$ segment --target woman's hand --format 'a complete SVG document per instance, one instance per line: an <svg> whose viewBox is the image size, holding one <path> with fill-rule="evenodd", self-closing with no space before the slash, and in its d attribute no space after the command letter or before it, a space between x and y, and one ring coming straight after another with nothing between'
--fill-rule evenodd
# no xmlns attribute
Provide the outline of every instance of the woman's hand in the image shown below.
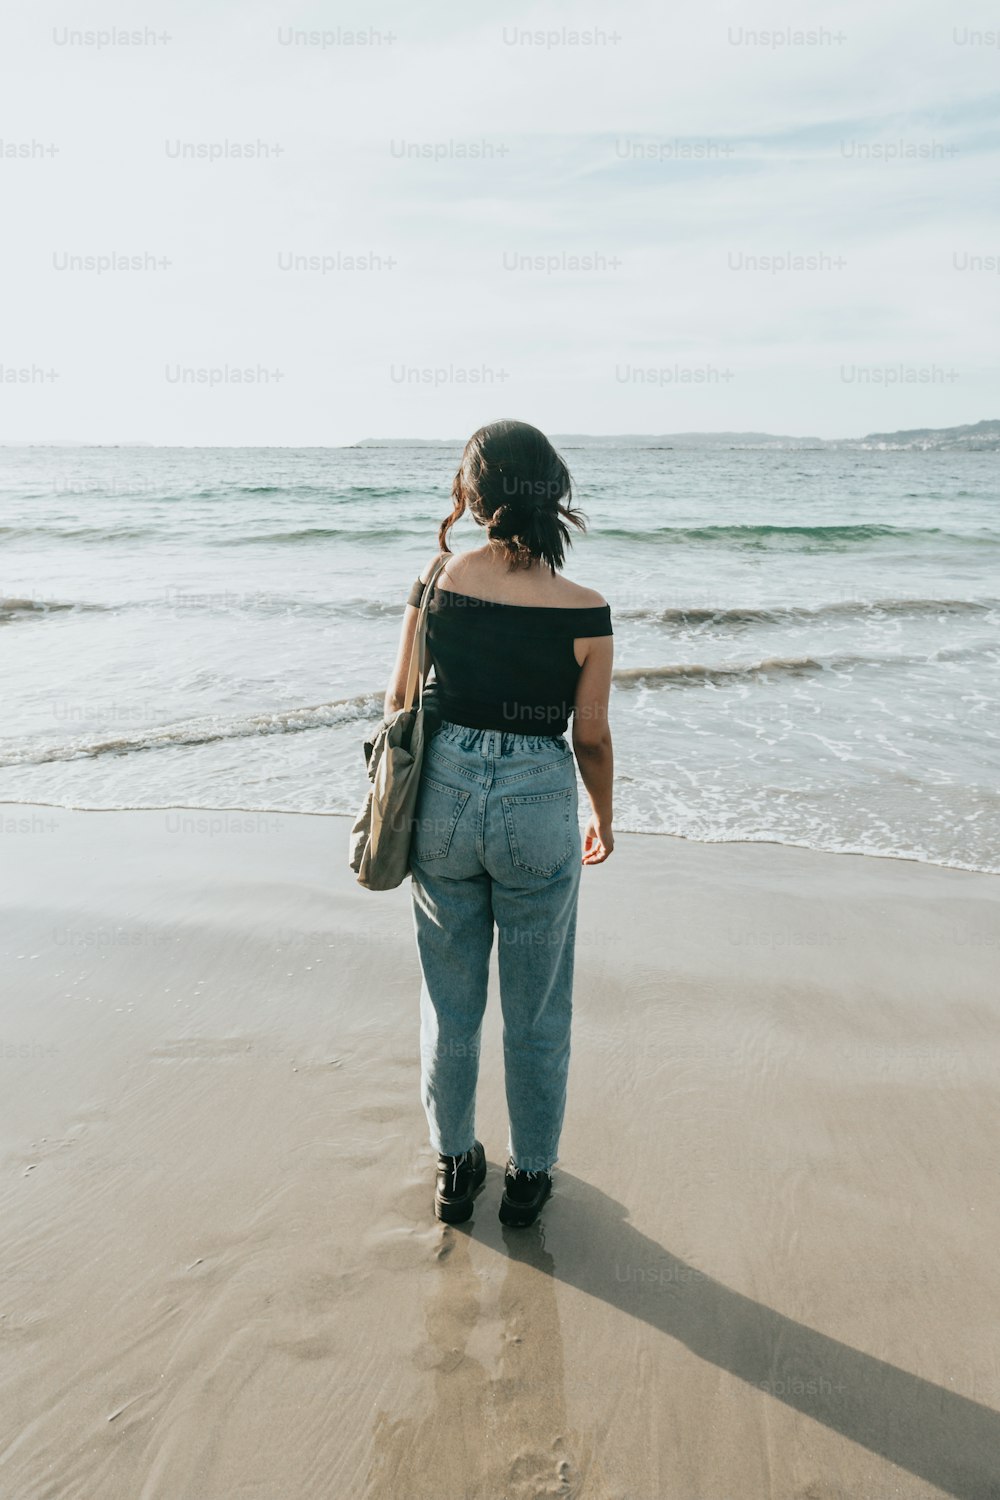
<svg viewBox="0 0 1000 1500"><path fill-rule="evenodd" d="M605 861L614 850L614 839L611 825L592 816L589 820L585 831L582 861L583 865L595 865Z"/></svg>

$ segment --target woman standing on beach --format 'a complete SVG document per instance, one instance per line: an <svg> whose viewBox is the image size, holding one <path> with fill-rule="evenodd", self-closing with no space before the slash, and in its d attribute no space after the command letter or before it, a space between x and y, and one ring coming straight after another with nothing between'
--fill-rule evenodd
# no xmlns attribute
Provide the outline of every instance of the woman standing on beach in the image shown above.
<svg viewBox="0 0 1000 1500"><path fill-rule="evenodd" d="M506 420L489 424L470 438L452 486L453 509L438 531L443 567L432 584L426 640L442 722L426 746L411 852L413 910L421 970L421 1085L432 1145L438 1154L435 1212L449 1224L466 1221L486 1174L485 1150L474 1134L481 1029L495 927L499 934L499 967L510 1136L500 1220L516 1227L533 1223L549 1195L565 1107L570 1045L574 945L581 865L600 864L612 853L613 752L607 717L613 654L610 608L600 594L560 576L572 525L584 530L583 517L573 509L569 470L543 434L527 424ZM419 604L438 557L430 561L410 592L395 671L385 699L386 716L401 708ZM447 532L466 511L487 532L484 546L453 556ZM575 765L590 799L591 813L581 852ZM563 738L572 716L572 749Z"/></svg>

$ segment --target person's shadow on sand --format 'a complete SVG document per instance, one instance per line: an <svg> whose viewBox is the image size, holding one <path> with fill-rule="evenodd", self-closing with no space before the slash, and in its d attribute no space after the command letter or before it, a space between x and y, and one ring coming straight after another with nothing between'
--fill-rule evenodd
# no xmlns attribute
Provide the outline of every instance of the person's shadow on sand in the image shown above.
<svg viewBox="0 0 1000 1500"><path fill-rule="evenodd" d="M629 1224L625 1207L575 1176L560 1170L556 1182L560 1212L558 1242L549 1234L549 1254L528 1238L518 1250L509 1240L506 1252L646 1323L685 1345L696 1355L961 1500L1000 1500L1000 1412L857 1350L741 1294L686 1263Z"/></svg>
<svg viewBox="0 0 1000 1500"><path fill-rule="evenodd" d="M464 1351L475 1326L480 1287L462 1232L441 1262L441 1284L427 1308L427 1330L444 1363L463 1364L461 1380L436 1371L436 1411L428 1424L394 1424L398 1431L376 1435L376 1451L395 1447L393 1477L405 1485L421 1472L454 1482L456 1488L439 1483L438 1496L477 1494L476 1482L485 1479L477 1452L453 1452L454 1468L445 1474L440 1469L442 1449L475 1446L506 1379L519 1375L518 1419L527 1411L538 1413L538 1432L518 1431L513 1448L552 1457L552 1434L564 1434L571 1453L579 1440L565 1430L562 1347L554 1289L546 1293L545 1278L563 1281L674 1338L700 1357L960 1500L1000 1500L1000 1413L858 1350L779 1313L707 1276L628 1224L625 1206L560 1168L554 1200L540 1223L527 1231L503 1231L481 1197L467 1232L508 1260L500 1302L507 1333L502 1368L517 1357L518 1341L524 1332L536 1354L525 1349L523 1370L505 1369L499 1382ZM562 1470L568 1485L550 1492L572 1494L571 1461ZM427 1428L428 1452L419 1453L421 1427ZM585 1470L589 1456L573 1453ZM463 1317L463 1299L473 1300ZM552 1216L547 1238L544 1217Z"/></svg>

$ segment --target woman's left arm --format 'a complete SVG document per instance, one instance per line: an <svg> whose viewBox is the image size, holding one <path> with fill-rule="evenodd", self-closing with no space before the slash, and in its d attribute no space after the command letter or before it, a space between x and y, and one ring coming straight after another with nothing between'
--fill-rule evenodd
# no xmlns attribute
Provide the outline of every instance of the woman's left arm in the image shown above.
<svg viewBox="0 0 1000 1500"><path fill-rule="evenodd" d="M407 678L419 614L419 610L416 606L406 603L396 659L384 699L383 716L387 720L404 705ZM425 583L439 555L438 553L423 569L420 576ZM425 681L430 666L429 657L424 674Z"/></svg>
<svg viewBox="0 0 1000 1500"><path fill-rule="evenodd" d="M407 604L405 608L404 616L395 665L385 694L383 715L386 720L404 706L405 692L412 648L415 636L419 612L417 607Z"/></svg>

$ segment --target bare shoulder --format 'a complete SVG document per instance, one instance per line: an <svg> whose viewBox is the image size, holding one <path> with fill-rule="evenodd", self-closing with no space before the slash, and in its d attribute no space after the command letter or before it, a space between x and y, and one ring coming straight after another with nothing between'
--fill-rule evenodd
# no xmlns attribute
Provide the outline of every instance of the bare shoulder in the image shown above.
<svg viewBox="0 0 1000 1500"><path fill-rule="evenodd" d="M607 601L599 591L576 583L564 578L560 580L565 601L567 607L588 608L601 607L606 606Z"/></svg>
<svg viewBox="0 0 1000 1500"><path fill-rule="evenodd" d="M430 560L426 562L419 575L422 582L427 583L432 570L436 565L440 559L450 558L453 555L449 553L436 553Z"/></svg>

